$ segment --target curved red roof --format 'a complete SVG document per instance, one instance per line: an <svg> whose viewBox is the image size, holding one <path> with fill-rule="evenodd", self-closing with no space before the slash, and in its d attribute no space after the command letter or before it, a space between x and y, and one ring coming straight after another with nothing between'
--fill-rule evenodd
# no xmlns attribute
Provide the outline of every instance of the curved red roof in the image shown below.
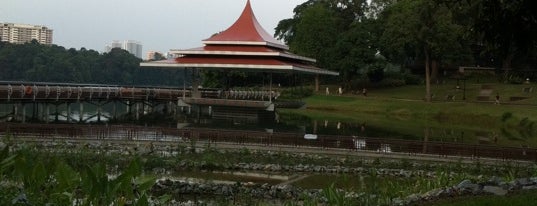
<svg viewBox="0 0 537 206"><path fill-rule="evenodd" d="M264 30L257 20L253 11L251 7L250 1L248 0L246 5L240 17L236 20L234 24L224 31L219 33L216 35L205 40L204 39L204 43L208 45L211 44L228 44L231 42L253 42L266 43L266 45L285 49L289 48L281 42L275 39L274 37Z"/></svg>
<svg viewBox="0 0 537 206"><path fill-rule="evenodd" d="M248 0L246 5L241 15L232 26L216 35L203 41L205 45L202 47L184 50L172 50L172 53L178 55L177 59L164 61L148 62L144 62L139 65L144 66L178 68L203 68L212 69L216 68L223 69L231 69L280 72L300 72L329 75L339 75L339 73L314 67L315 60L290 53L287 46L270 35L261 27L254 14L251 7L250 1Z"/></svg>

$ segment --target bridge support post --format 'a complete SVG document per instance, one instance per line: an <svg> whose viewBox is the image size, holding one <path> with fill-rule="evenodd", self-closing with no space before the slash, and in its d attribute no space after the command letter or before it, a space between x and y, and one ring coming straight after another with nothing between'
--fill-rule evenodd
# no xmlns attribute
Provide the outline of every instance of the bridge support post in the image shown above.
<svg viewBox="0 0 537 206"><path fill-rule="evenodd" d="M58 105L56 102L55 107L55 121L58 122L59 120L59 116Z"/></svg>
<svg viewBox="0 0 537 206"><path fill-rule="evenodd" d="M99 122L101 122L102 105L99 101L98 103L97 112L97 122L101 123Z"/></svg>
<svg viewBox="0 0 537 206"><path fill-rule="evenodd" d="M71 122L72 118L71 117L71 105L70 103L66 103L67 107L67 122Z"/></svg>
<svg viewBox="0 0 537 206"><path fill-rule="evenodd" d="M45 122L48 123L49 123L50 109L50 104L47 103L46 105L45 112Z"/></svg>
<svg viewBox="0 0 537 206"><path fill-rule="evenodd" d="M21 119L22 123L25 123L26 121L26 106L24 103L21 105L22 115Z"/></svg>
<svg viewBox="0 0 537 206"><path fill-rule="evenodd" d="M113 112L112 110L113 116L113 120L117 120L117 103L115 100L113 103Z"/></svg>
<svg viewBox="0 0 537 206"><path fill-rule="evenodd" d="M130 101L127 100L126 103L126 113L129 115L131 115L131 105Z"/></svg>
<svg viewBox="0 0 537 206"><path fill-rule="evenodd" d="M139 103L135 103L136 107L135 105L136 112L135 110L135 119L138 120L139 120L140 114L140 110L139 112L140 108L140 107Z"/></svg>
<svg viewBox="0 0 537 206"><path fill-rule="evenodd" d="M18 107L19 103L15 103L14 105L13 103L12 115L13 113L13 117L16 121L18 118Z"/></svg>
<svg viewBox="0 0 537 206"><path fill-rule="evenodd" d="M42 121L46 120L44 118L44 104L46 103L38 103L37 106L37 120Z"/></svg>
<svg viewBox="0 0 537 206"><path fill-rule="evenodd" d="M38 120L38 119L39 114L38 116L39 109L39 103L38 103L34 101L32 104L32 120Z"/></svg>
<svg viewBox="0 0 537 206"><path fill-rule="evenodd" d="M81 123L85 120L83 119L84 117L84 104L83 102L79 102L79 123Z"/></svg>

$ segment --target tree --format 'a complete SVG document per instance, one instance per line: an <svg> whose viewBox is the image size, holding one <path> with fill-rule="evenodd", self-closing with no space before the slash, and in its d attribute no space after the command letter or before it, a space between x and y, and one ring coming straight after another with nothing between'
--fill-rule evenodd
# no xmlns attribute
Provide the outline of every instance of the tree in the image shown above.
<svg viewBox="0 0 537 206"><path fill-rule="evenodd" d="M484 46L486 50L495 53L502 59L502 68L507 69L511 69L513 59L518 56L534 55L530 58L536 59L535 52L537 48L537 9L537 4L532 0L514 0L510 1L498 0L474 0L470 1L464 0L435 0L449 6L454 10L460 10L460 8L467 8L467 12L462 14L470 24L470 30L476 37L476 43Z"/></svg>
<svg viewBox="0 0 537 206"><path fill-rule="evenodd" d="M288 43L292 52L317 59L321 67L330 68L330 64L331 62L329 57L331 56L329 48L336 43L337 37L341 30L337 26L339 20L335 14L330 11L324 3L318 3L307 8L303 11L299 20L296 25L296 30L294 33L293 41Z"/></svg>
<svg viewBox="0 0 537 206"><path fill-rule="evenodd" d="M280 21L276 30L276 37L285 41L290 47L292 52L317 59L318 66L328 69L339 71L346 85L353 79L360 69L371 60L375 53L371 39L372 33L368 31L362 31L362 29L369 29L369 27L362 25L366 4L366 0L310 0L298 6L294 10L295 14L293 18Z"/></svg>
<svg viewBox="0 0 537 206"><path fill-rule="evenodd" d="M381 39L383 47L382 53L393 60L404 60L407 56L421 57L424 59L426 86L426 93L425 98L427 102L431 102L431 93L430 89L431 77L431 69L434 77L438 70L438 62L448 53L459 51L463 47L459 41L462 34L462 29L460 25L455 24L452 20L452 16L447 7L439 5L433 1L423 0L401 0L390 6L383 12L384 30Z"/></svg>
<svg viewBox="0 0 537 206"><path fill-rule="evenodd" d="M69 49L55 45L42 45L36 42L31 42L23 44L13 44L1 42L0 45L0 80L9 81L29 81L50 82L73 83L100 83L126 85L138 84L163 85L168 85L179 86L178 83L183 81L182 71L163 70L144 68L140 70L139 63L141 60L124 50L114 48L110 53L100 54L96 51L83 48L77 50L73 48Z"/></svg>
<svg viewBox="0 0 537 206"><path fill-rule="evenodd" d="M332 50L336 67L339 71L347 88L349 88L351 81L357 77L361 73L363 69L368 67L368 65L373 64L376 60L375 55L378 49L377 43L378 43L377 37L379 36L377 29L377 22L372 19L365 19L360 22L355 22L350 28L350 29L340 35L336 44Z"/></svg>

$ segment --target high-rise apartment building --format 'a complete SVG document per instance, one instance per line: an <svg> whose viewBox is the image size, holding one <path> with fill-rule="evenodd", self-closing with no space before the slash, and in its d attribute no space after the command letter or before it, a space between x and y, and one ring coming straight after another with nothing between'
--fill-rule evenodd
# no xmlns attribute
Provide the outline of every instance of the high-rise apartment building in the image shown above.
<svg viewBox="0 0 537 206"><path fill-rule="evenodd" d="M0 41L13 43L20 44L32 41L34 39L38 41L39 43L48 45L52 44L53 36L53 30L48 28L44 26L36 25L23 24L7 23L0 23Z"/></svg>
<svg viewBox="0 0 537 206"><path fill-rule="evenodd" d="M140 42L131 40L119 41L115 40L117 41L114 41L110 44L105 47L105 51L109 53L112 48L120 48L125 50L139 58L142 59L142 45Z"/></svg>

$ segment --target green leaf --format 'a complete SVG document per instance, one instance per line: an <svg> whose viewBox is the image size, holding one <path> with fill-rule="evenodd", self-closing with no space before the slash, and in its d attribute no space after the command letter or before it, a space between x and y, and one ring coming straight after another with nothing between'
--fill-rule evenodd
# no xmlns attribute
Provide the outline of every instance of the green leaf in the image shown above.
<svg viewBox="0 0 537 206"><path fill-rule="evenodd" d="M57 166L56 167L56 179L58 183L58 190L63 191L70 191L74 190L77 185L79 185L80 181L79 174L75 171L68 165L63 162L58 162Z"/></svg>
<svg viewBox="0 0 537 206"><path fill-rule="evenodd" d="M156 178L152 176L145 176L147 177L137 178L135 184L138 185L138 189L140 192L144 192L150 189L155 184Z"/></svg>
<svg viewBox="0 0 537 206"><path fill-rule="evenodd" d="M149 206L149 202L146 194L144 194L136 201L135 205L138 206Z"/></svg>
<svg viewBox="0 0 537 206"><path fill-rule="evenodd" d="M44 164L41 162L39 162L33 169L32 176L30 177L31 179L31 185L24 185L27 187L31 187L38 188L44 185L49 175L46 170ZM39 190L34 190L37 191Z"/></svg>

